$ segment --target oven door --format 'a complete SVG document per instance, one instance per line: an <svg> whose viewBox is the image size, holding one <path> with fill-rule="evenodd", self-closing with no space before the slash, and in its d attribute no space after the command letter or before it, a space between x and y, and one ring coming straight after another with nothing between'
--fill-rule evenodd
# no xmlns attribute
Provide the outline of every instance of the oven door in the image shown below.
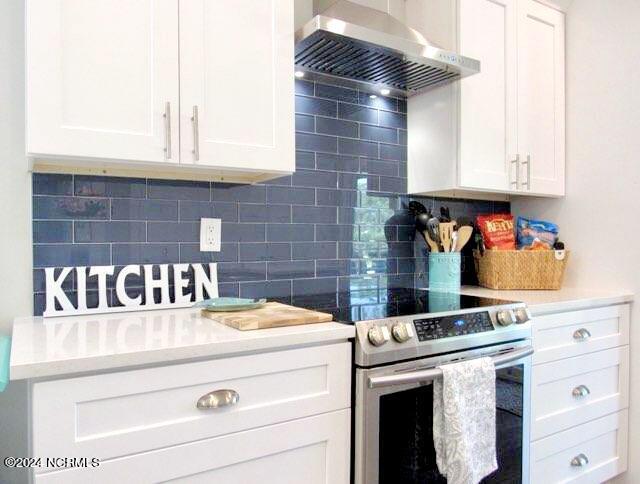
<svg viewBox="0 0 640 484"><path fill-rule="evenodd" d="M432 417L434 368L455 361L487 356L493 357L496 362L496 430L498 470L484 479L482 483L528 483L531 355L533 351L528 340L432 357L373 369L356 369L355 444L354 478L356 484L394 484L447 483L437 469L433 441Z"/></svg>

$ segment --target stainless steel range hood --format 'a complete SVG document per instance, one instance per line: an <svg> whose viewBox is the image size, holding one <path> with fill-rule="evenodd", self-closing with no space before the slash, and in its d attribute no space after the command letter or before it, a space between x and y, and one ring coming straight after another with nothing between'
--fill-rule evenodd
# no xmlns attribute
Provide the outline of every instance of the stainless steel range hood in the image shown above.
<svg viewBox="0 0 640 484"><path fill-rule="evenodd" d="M298 69L347 79L379 87L386 87L397 93L410 95L440 84L453 81L480 71L480 62L439 48L427 41L425 37L387 13L345 0L315 0L314 5L314 18L304 25L296 34L295 63Z"/></svg>

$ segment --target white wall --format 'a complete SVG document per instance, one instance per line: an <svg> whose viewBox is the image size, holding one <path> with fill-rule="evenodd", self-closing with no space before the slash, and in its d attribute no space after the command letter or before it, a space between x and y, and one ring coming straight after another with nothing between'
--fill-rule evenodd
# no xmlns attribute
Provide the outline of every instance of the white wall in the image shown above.
<svg viewBox="0 0 640 484"><path fill-rule="evenodd" d="M561 237L572 251L566 282L567 286L631 291L640 295L640 252L638 248L640 203L640 27L640 2L636 0L579 0L571 3L567 15L566 43L567 115L567 190L565 199L552 201L516 202L512 204L514 213L525 214L559 222ZM631 329L631 390L629 472L621 478L621 482L640 483L640 434L632 430L640 428L640 320L637 309L633 311Z"/></svg>
<svg viewBox="0 0 640 484"><path fill-rule="evenodd" d="M0 332L10 333L13 316L32 314L31 216L30 212L31 178L27 170L24 139L24 0L0 0L0 268L2 275L0 286ZM27 456L28 449L27 430L27 387L23 382L13 382L0 396L0 456ZM26 470L6 468L0 465L0 482L8 484L28 482Z"/></svg>
<svg viewBox="0 0 640 484"><path fill-rule="evenodd" d="M0 332L10 332L12 318L17 315L32 315L31 293L32 289L31 232L30 198L31 194L30 179L25 153L24 132L24 2L20 0L1 0L0 5L0 218L0 266L2 274L0 285Z"/></svg>

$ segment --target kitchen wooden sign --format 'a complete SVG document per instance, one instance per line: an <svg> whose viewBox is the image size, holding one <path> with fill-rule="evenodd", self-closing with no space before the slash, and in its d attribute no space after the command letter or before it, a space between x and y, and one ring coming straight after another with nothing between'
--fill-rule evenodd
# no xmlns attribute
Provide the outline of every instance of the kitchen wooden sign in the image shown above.
<svg viewBox="0 0 640 484"><path fill-rule="evenodd" d="M206 298L218 297L217 264L213 263L208 264L208 275L202 264L158 264L128 265L121 268L116 275L115 266L65 267L60 270L53 268L45 268L46 296L46 304L43 316L48 317L170 308L188 307ZM65 283L70 283L71 275L75 276L77 297L76 305L71 301L63 289ZM132 297L126 286L127 279L137 278L141 282L142 292ZM97 289L97 305L87 306L87 288L88 282ZM115 291L115 297L120 305L110 305L108 295L110 279ZM193 289L188 288L193 281Z"/></svg>

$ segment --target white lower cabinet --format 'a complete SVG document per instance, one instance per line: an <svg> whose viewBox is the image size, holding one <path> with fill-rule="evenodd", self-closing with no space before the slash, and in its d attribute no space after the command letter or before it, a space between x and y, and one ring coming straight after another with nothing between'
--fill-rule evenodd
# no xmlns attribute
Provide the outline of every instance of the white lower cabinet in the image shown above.
<svg viewBox="0 0 640 484"><path fill-rule="evenodd" d="M627 469L627 409L629 405L629 304L576 311L533 316L533 344L536 352L533 361L532 376L531 447L531 483L602 483Z"/></svg>
<svg viewBox="0 0 640 484"><path fill-rule="evenodd" d="M539 440L531 444L531 455L532 483L600 483L626 470L627 462L628 410L623 410Z"/></svg>
<svg viewBox="0 0 640 484"><path fill-rule="evenodd" d="M350 421L350 409L333 412L211 439L204 440L108 461L95 468L67 470L36 475L35 484L112 483L116 482L137 484L163 482L234 484L347 484L349 479L350 441L349 435Z"/></svg>
<svg viewBox="0 0 640 484"><path fill-rule="evenodd" d="M534 367L532 381L532 415L533 421L532 438L536 439L576 425L602 415L628 407L629 397L628 393L629 379L629 356L628 345L578 357L566 359Z"/></svg>
<svg viewBox="0 0 640 484"><path fill-rule="evenodd" d="M338 343L322 346L301 348L150 368L33 383L31 391L31 440L33 457L100 458L99 467L57 469L44 465L34 471L35 483L144 482L289 483L348 483L350 462L351 343ZM198 408L196 404L206 394L220 391L233 392L238 398L234 403L216 408Z"/></svg>

